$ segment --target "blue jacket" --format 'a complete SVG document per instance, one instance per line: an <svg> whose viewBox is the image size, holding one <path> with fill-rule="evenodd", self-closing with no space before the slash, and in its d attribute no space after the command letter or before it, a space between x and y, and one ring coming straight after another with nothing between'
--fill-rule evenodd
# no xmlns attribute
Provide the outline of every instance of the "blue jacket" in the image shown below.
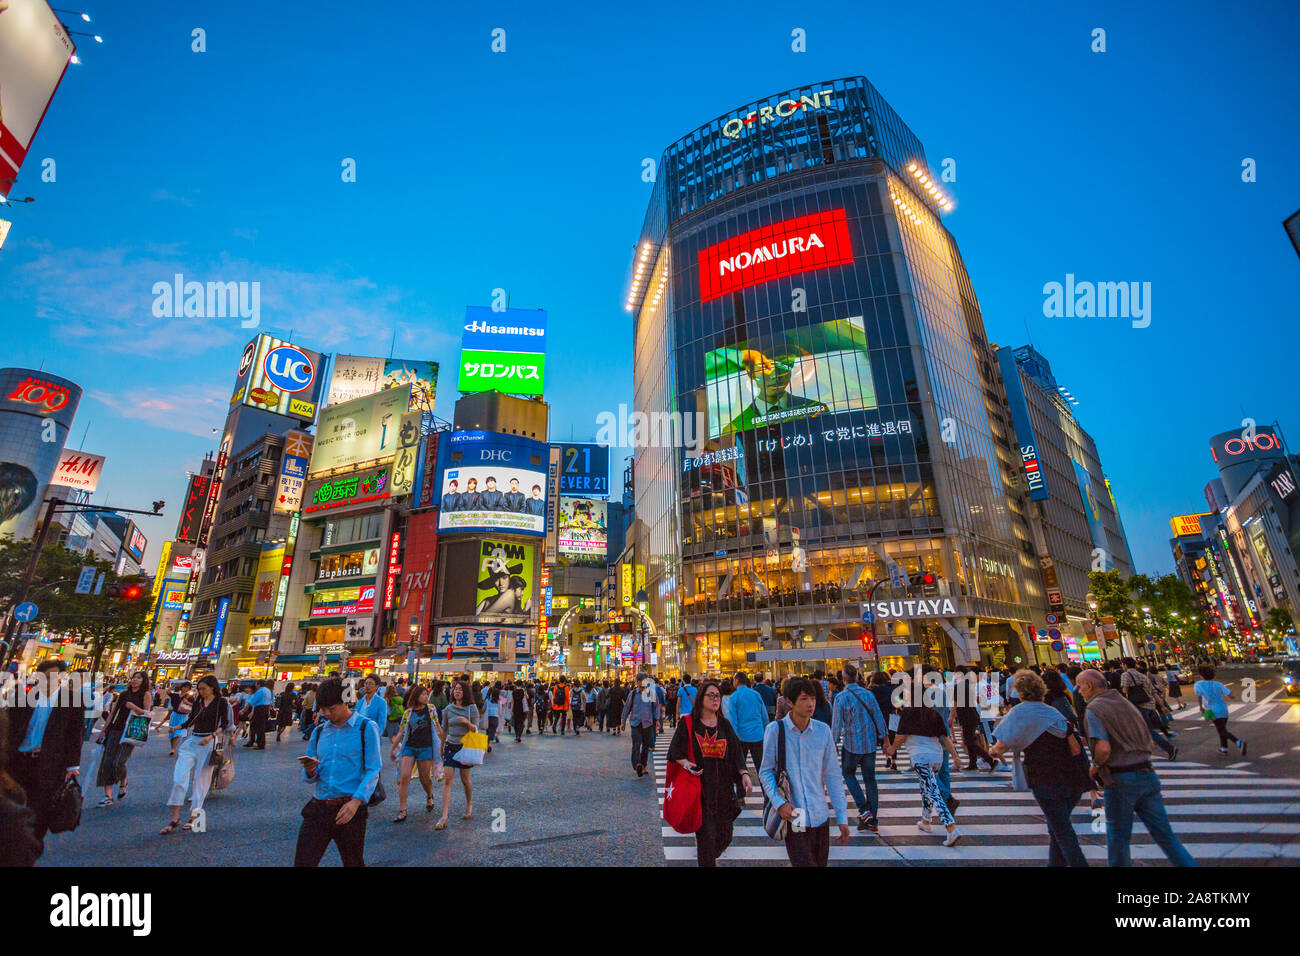
<svg viewBox="0 0 1300 956"><path fill-rule="evenodd" d="M763 740L765 727L769 721L766 703L760 694L751 687L742 685L735 688L729 699L730 721L740 740L745 743L757 743Z"/></svg>

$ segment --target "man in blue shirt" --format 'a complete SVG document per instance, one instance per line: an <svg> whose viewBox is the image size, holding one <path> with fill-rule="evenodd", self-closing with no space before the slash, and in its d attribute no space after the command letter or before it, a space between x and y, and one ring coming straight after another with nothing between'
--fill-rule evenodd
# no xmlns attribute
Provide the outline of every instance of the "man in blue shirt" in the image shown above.
<svg viewBox="0 0 1300 956"><path fill-rule="evenodd" d="M690 674L684 672L681 686L678 692L678 712L681 717L689 715L693 707L697 689L693 684Z"/></svg>
<svg viewBox="0 0 1300 956"><path fill-rule="evenodd" d="M344 866L363 866L365 832L369 801L379 782L381 769L379 725L350 710L344 699L343 682L337 678L329 678L320 685L316 696L321 716L309 741L306 757L299 758L303 768L303 778L315 785L313 798L303 809L293 866L316 867L331 842L336 843Z"/></svg>
<svg viewBox="0 0 1300 956"><path fill-rule="evenodd" d="M737 672L733 679L735 689L729 698L730 721L741 742L743 752L752 757L756 771L763 764L763 737L766 726L769 721L767 706L762 696L751 686L749 676L743 672Z"/></svg>
<svg viewBox="0 0 1300 956"><path fill-rule="evenodd" d="M273 699L273 694L268 681L260 681L254 693L247 699L247 705L252 707L252 714L250 723L249 740L243 747L266 750L266 728L269 718L269 712Z"/></svg>
<svg viewBox="0 0 1300 956"><path fill-rule="evenodd" d="M762 674L758 674L756 678L755 690L762 698L767 708L767 712L769 720L775 719L775 714L777 701L776 690L773 686L770 680L765 680Z"/></svg>
<svg viewBox="0 0 1300 956"><path fill-rule="evenodd" d="M841 756L841 770L843 778L858 808L859 820L856 829L878 834L879 791L875 775L875 755L878 745L887 733L887 724L874 695L861 686L856 668L846 664L843 671L846 683L843 691L835 697L832 710L831 736L833 742L842 739ZM866 790L865 798L855 774L860 767Z"/></svg>
<svg viewBox="0 0 1300 956"><path fill-rule="evenodd" d="M768 726L765 732L763 765L760 770L760 779L766 796L782 819L787 820L786 848L792 867L827 866L830 844L827 793L834 808L839 831L835 845L846 845L850 838L844 789L829 725L812 719L818 698L813 684L807 678L793 678L786 681L783 693L792 708L786 716ZM777 790L776 770L778 766L782 726L784 730L785 767L790 783L790 797L787 801Z"/></svg>
<svg viewBox="0 0 1300 956"><path fill-rule="evenodd" d="M381 735L387 723L388 708L387 703L379 692L379 681L375 674L366 675L363 685L363 694L357 701L354 708L357 715L369 719L375 723Z"/></svg>

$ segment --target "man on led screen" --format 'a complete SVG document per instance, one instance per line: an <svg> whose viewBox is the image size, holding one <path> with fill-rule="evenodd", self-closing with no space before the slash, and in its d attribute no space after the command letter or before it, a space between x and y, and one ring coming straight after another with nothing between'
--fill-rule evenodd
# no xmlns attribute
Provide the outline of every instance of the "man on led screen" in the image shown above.
<svg viewBox="0 0 1300 956"><path fill-rule="evenodd" d="M532 496L526 503L526 510L528 514L539 516L545 516L545 501L541 494L541 486L534 484L531 490Z"/></svg>
<svg viewBox="0 0 1300 956"><path fill-rule="evenodd" d="M503 495L503 508L507 511L517 513L523 513L526 499L522 492L519 491L519 481L517 477L511 477L509 484L509 491Z"/></svg>
<svg viewBox="0 0 1300 956"><path fill-rule="evenodd" d="M457 510L467 511L480 510L481 506L481 497L477 490L477 479L471 477L467 481L467 488L465 492L460 495Z"/></svg>
<svg viewBox="0 0 1300 956"><path fill-rule="evenodd" d="M502 493L496 489L496 480L494 476L488 476L485 481L486 488L481 497L481 506L483 510L492 511L498 511L502 510Z"/></svg>
<svg viewBox="0 0 1300 956"><path fill-rule="evenodd" d="M460 496L458 490L458 481L452 478L448 483L447 492L443 495L441 507L443 511L452 511L456 510L459 504Z"/></svg>
<svg viewBox="0 0 1300 956"><path fill-rule="evenodd" d="M739 362L749 378L753 399L723 430L723 434L741 431L767 424L775 424L783 420L795 420L819 414L827 409L824 404L793 394L789 389L791 377L796 365L778 358L773 360L754 348L740 351ZM774 413L799 409L799 414L767 421Z"/></svg>

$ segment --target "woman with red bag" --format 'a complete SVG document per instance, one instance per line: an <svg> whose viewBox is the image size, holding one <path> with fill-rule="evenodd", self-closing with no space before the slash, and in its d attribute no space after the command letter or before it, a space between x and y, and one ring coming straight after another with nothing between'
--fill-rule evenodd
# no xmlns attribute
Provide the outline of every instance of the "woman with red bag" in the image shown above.
<svg viewBox="0 0 1300 956"><path fill-rule="evenodd" d="M730 723L721 713L722 695L718 681L706 680L700 686L690 715L679 721L668 751L668 760L700 781L700 824L696 832L697 862L700 867L712 867L731 843L734 822L752 788L741 743Z"/></svg>

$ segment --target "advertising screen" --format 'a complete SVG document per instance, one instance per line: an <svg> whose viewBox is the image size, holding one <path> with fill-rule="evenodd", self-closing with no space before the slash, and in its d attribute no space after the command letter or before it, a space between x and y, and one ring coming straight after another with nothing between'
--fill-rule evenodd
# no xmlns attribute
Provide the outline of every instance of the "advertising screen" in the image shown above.
<svg viewBox="0 0 1300 956"><path fill-rule="evenodd" d="M709 438L827 414L878 407L862 316L857 316L758 337L728 348L715 349L705 354Z"/></svg>
<svg viewBox="0 0 1300 956"><path fill-rule="evenodd" d="M52 485L66 486L93 493L97 488L105 456L90 454L65 448L61 453L54 475L51 480Z"/></svg>
<svg viewBox="0 0 1300 956"><path fill-rule="evenodd" d="M340 405L328 406L321 414L308 473L313 476L330 470L357 466L362 464L391 461L399 444L400 427L411 427L402 420L409 406L410 386L378 392ZM414 433L418 437L418 422Z"/></svg>
<svg viewBox="0 0 1300 956"><path fill-rule="evenodd" d="M544 536L546 529L546 465L549 449L546 444L518 437L486 432L452 432L447 445L448 455L440 490L439 531L493 531Z"/></svg>
<svg viewBox="0 0 1300 956"><path fill-rule="evenodd" d="M593 443L558 443L561 456L559 479L559 493L567 495L607 495L609 491L609 447Z"/></svg>
<svg viewBox="0 0 1300 956"><path fill-rule="evenodd" d="M1085 467L1071 459L1080 493L1085 518L1088 524L1091 538L1096 549L1100 549L1105 553L1108 546L1100 507L1090 475Z"/></svg>
<svg viewBox="0 0 1300 956"><path fill-rule="evenodd" d="M297 512L301 505L303 487L307 477L312 449L313 437L305 432L289 431L286 436L278 482L276 498L273 507L274 512L290 513Z"/></svg>
<svg viewBox="0 0 1300 956"><path fill-rule="evenodd" d="M231 407L242 404L300 420L310 420L315 418L323 386L322 355L261 333L246 345L240 359L236 383L230 402Z"/></svg>
<svg viewBox="0 0 1300 956"><path fill-rule="evenodd" d="M350 355L337 355L334 360L328 396L327 405L341 404L379 391L412 385L411 402L412 407L421 405L423 397L427 396L429 407L434 404L439 366L437 362Z"/></svg>
<svg viewBox="0 0 1300 956"><path fill-rule="evenodd" d="M1170 521L1172 534L1176 537L1185 536L1194 536L1198 537L1202 534L1199 519L1209 513L1198 513L1171 517Z"/></svg>
<svg viewBox="0 0 1300 956"><path fill-rule="evenodd" d="M161 592L162 610L182 610L184 604L186 589L186 581L169 579L163 582Z"/></svg>
<svg viewBox="0 0 1300 956"><path fill-rule="evenodd" d="M256 617L268 616L274 613L279 581L285 550L284 543L264 542L257 566L251 616Z"/></svg>
<svg viewBox="0 0 1300 956"><path fill-rule="evenodd" d="M606 560L608 531L607 526L607 503L603 500L562 496L559 500L558 554L572 564L590 564L594 566L605 566Z"/></svg>
<svg viewBox="0 0 1300 956"><path fill-rule="evenodd" d="M409 639L413 618L417 631L417 644L423 638L433 611L434 573L437 549L436 514L430 510L411 514L408 529L408 537L398 602L397 628L400 641Z"/></svg>
<svg viewBox="0 0 1300 956"><path fill-rule="evenodd" d="M792 218L747 232L701 250L698 255L701 302L707 302L720 296L781 277L812 270L851 263L853 256L844 208Z"/></svg>
<svg viewBox="0 0 1300 956"><path fill-rule="evenodd" d="M194 543L197 539L203 509L208 496L209 477L205 475L192 475L190 481L178 523L176 541L186 543Z"/></svg>
<svg viewBox="0 0 1300 956"><path fill-rule="evenodd" d="M60 83L76 47L54 12L44 0L8 0L0 8L0 196L7 196L27 155L28 150Z"/></svg>
<svg viewBox="0 0 1300 956"><path fill-rule="evenodd" d="M330 617L372 613L375 606L376 587L373 583L359 586L316 589L314 595L310 617Z"/></svg>
<svg viewBox="0 0 1300 956"><path fill-rule="evenodd" d="M458 388L465 392L496 390L504 393L538 395L542 394L544 375L547 314L544 310L507 309L499 311L486 307L469 306L466 311L466 320L462 336Z"/></svg>
<svg viewBox="0 0 1300 956"><path fill-rule="evenodd" d="M537 612L537 603L533 585L533 566L535 549L532 545L483 539L479 542L474 616L476 620L527 620Z"/></svg>

